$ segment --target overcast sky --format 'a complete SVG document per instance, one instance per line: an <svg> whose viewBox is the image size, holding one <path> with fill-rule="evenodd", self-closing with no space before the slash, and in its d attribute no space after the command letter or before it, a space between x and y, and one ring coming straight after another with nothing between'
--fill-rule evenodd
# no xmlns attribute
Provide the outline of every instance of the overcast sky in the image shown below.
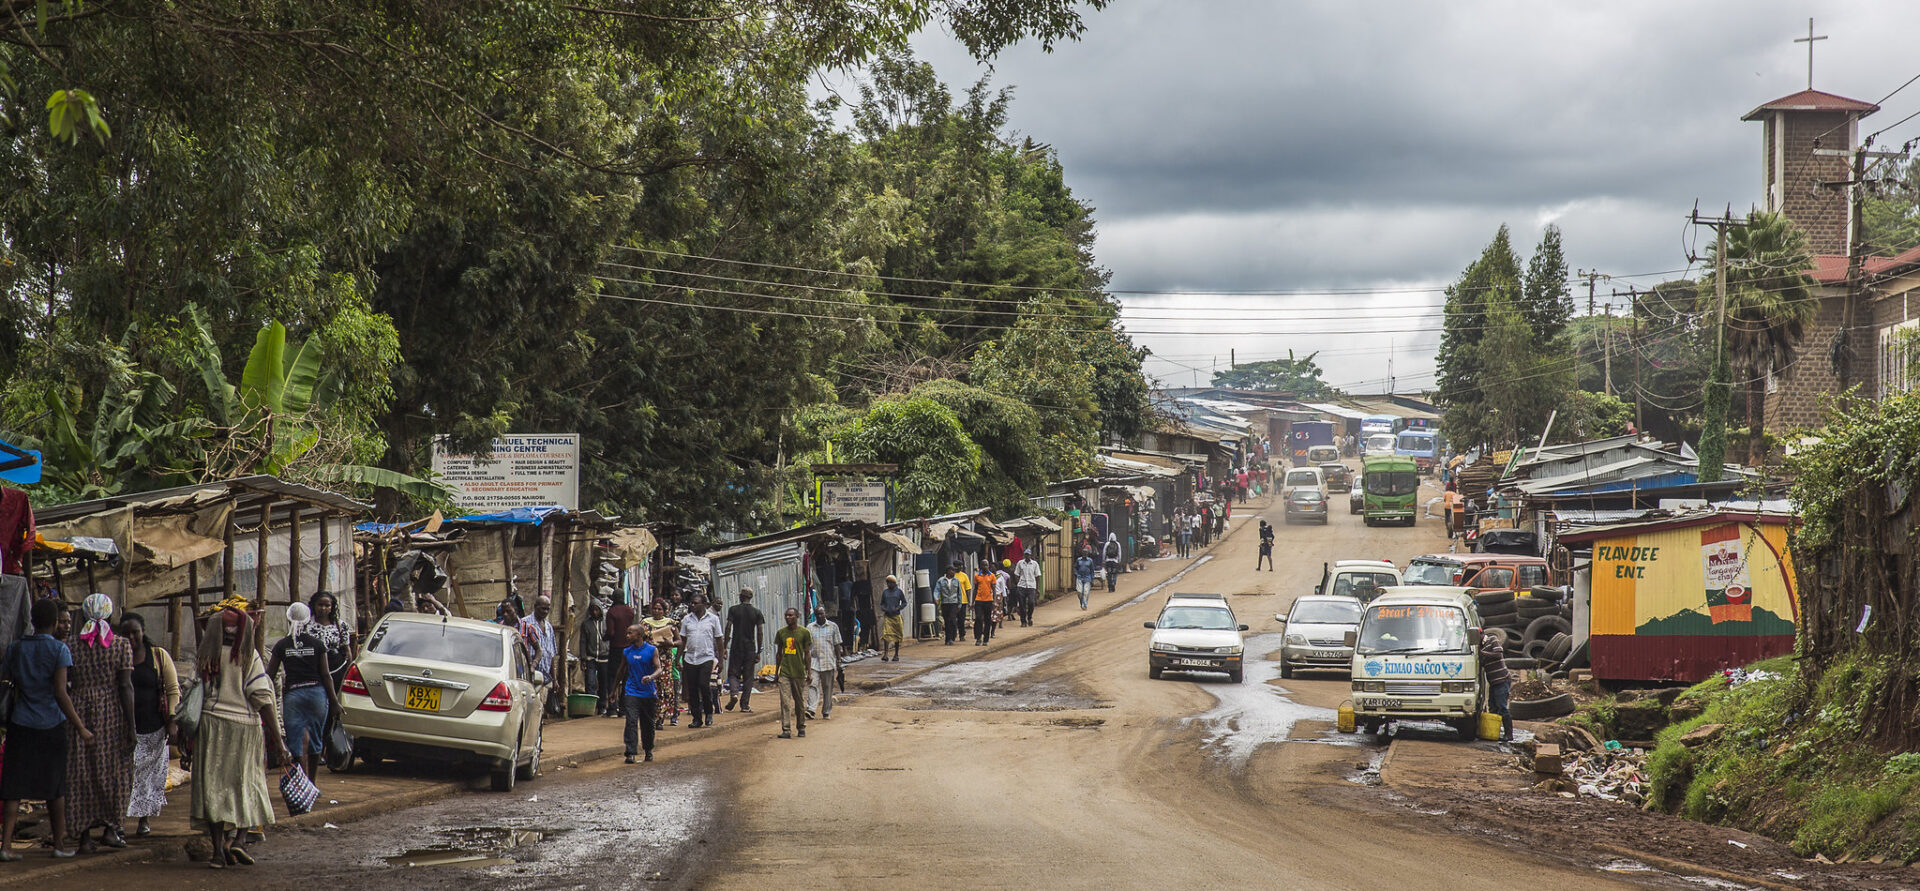
<svg viewBox="0 0 1920 891"><path fill-rule="evenodd" d="M1806 19L1815 18L1814 87L1865 101L1876 101L1919 72L1920 0L1549 2L1545 0L1312 0L1119 0L1091 16L1084 40L1047 52L1021 45L993 62L992 83L1015 88L1011 128L1057 149L1075 193L1098 208L1098 255L1120 291L1173 292L1125 295L1128 328L1156 354L1147 370L1171 386L1200 382L1234 350L1242 361L1320 350L1330 382L1362 393L1385 390L1390 350L1399 390L1430 387L1441 294L1504 221L1524 259L1549 221L1563 227L1569 266L1634 277L1598 285L1600 292L1661 281L1686 265L1682 218L1692 207L1745 209L1760 199L1760 125L1739 120L1751 108L1807 86ZM916 46L957 92L987 71L944 35L927 33ZM1919 83L1864 121L1866 133L1920 110ZM1918 117L1881 137L1882 144L1920 136ZM1337 294L1202 294L1207 291L1314 291Z"/></svg>

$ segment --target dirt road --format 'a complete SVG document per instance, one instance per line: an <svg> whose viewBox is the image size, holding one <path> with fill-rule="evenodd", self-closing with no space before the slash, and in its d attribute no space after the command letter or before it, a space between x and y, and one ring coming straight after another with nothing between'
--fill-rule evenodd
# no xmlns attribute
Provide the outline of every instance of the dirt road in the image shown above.
<svg viewBox="0 0 1920 891"><path fill-rule="evenodd" d="M889 691L846 698L803 739L779 740L765 724L666 749L660 762L632 767L610 762L550 775L511 796L467 795L338 828L278 832L261 867L222 875L183 861L139 867L144 882L177 887L510 887L893 888L1003 887L1500 888L1696 887L1664 874L1613 875L1596 858L1540 856L1509 841L1476 835L1443 811L1428 811L1371 783L1386 749L1359 736L1331 733L1332 708L1345 696L1347 680L1336 675L1277 683L1277 664L1261 658L1280 642L1274 615L1318 580L1322 560L1406 557L1447 547L1437 520L1412 528L1365 528L1337 494L1328 527L1279 525L1278 570L1256 572L1252 516L1180 580L1101 617L968 661L926 672ZM1239 685L1209 674L1146 679L1144 623L1174 591L1226 592L1249 631L1247 679ZM1067 602L1043 606L1039 622L1062 624L1086 615ZM47 886L100 887L98 874Z"/></svg>

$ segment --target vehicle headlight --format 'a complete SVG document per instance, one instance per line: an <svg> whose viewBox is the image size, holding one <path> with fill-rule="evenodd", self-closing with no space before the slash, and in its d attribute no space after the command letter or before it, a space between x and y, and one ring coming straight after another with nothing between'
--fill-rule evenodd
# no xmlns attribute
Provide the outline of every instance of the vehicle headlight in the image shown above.
<svg viewBox="0 0 1920 891"><path fill-rule="evenodd" d="M1355 692L1366 693L1385 693L1385 681L1353 681L1352 688Z"/></svg>
<svg viewBox="0 0 1920 891"><path fill-rule="evenodd" d="M1285 636L1285 642L1289 644L1298 645L1304 645L1307 641L1304 634L1296 634L1290 633Z"/></svg>
<svg viewBox="0 0 1920 891"><path fill-rule="evenodd" d="M1177 647L1170 643L1154 642L1150 644L1150 649L1155 652L1173 652L1177 650Z"/></svg>
<svg viewBox="0 0 1920 891"><path fill-rule="evenodd" d="M1233 655L1240 655L1243 651L1243 646L1234 646L1216 647L1214 652L1218 654Z"/></svg>
<svg viewBox="0 0 1920 891"><path fill-rule="evenodd" d="M1477 683L1473 681L1443 681L1441 685L1441 689L1443 693L1453 694L1474 692Z"/></svg>

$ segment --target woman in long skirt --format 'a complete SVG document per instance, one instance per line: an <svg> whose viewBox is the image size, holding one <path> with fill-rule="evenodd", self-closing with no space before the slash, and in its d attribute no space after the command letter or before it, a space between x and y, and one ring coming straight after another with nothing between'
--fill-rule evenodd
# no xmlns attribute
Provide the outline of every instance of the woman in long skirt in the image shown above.
<svg viewBox="0 0 1920 891"><path fill-rule="evenodd" d="M194 773L190 814L195 825L208 831L214 850L209 866L216 869L234 865L252 865L255 861L241 845L246 829L274 823L272 800L263 770L269 733L283 764L292 758L278 732L279 722L274 712L274 689L253 646L253 619L244 610L244 602L236 598L219 605L203 626L197 669L206 688L194 751Z"/></svg>
<svg viewBox="0 0 1920 891"><path fill-rule="evenodd" d="M121 827L130 805L136 737L134 720L133 659L131 642L115 634L110 623L114 606L107 594L93 593L82 602L86 620L73 651L70 697L84 725L93 731L92 741L80 740L76 729L69 741L67 830L82 852L97 851L100 844L121 849L126 846ZM90 833L95 826L102 830L97 844Z"/></svg>
<svg viewBox="0 0 1920 891"><path fill-rule="evenodd" d="M678 620L670 618L665 600L654 599L649 606L649 615L641 621L657 651L657 658L663 672L661 683L656 687L659 700L659 712L655 721L657 727L669 724L676 725L679 710L678 693L679 665L677 661Z"/></svg>
<svg viewBox="0 0 1920 891"><path fill-rule="evenodd" d="M144 620L137 613L127 612L121 622L121 633L133 650L134 726L137 740L133 756L132 794L126 816L138 819L135 836L151 835L150 818L158 816L166 804L165 790L170 757L169 742L175 734L174 713L178 707L180 692L175 666L168 652L146 638Z"/></svg>

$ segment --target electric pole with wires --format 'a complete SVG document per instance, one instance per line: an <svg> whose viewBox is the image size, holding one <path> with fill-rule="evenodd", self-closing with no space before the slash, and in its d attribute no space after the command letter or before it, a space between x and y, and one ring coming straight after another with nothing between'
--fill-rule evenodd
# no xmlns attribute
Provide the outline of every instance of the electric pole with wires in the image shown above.
<svg viewBox="0 0 1920 891"><path fill-rule="evenodd" d="M1702 217L1696 207L1688 219L1692 225L1712 227L1716 231L1715 272L1716 311L1714 364L1704 392L1703 425L1698 448L1698 483L1718 482L1724 472L1727 416L1730 401L1731 377L1726 347L1726 309L1727 235L1732 228L1745 225L1745 221L1731 217L1730 208L1719 218Z"/></svg>

